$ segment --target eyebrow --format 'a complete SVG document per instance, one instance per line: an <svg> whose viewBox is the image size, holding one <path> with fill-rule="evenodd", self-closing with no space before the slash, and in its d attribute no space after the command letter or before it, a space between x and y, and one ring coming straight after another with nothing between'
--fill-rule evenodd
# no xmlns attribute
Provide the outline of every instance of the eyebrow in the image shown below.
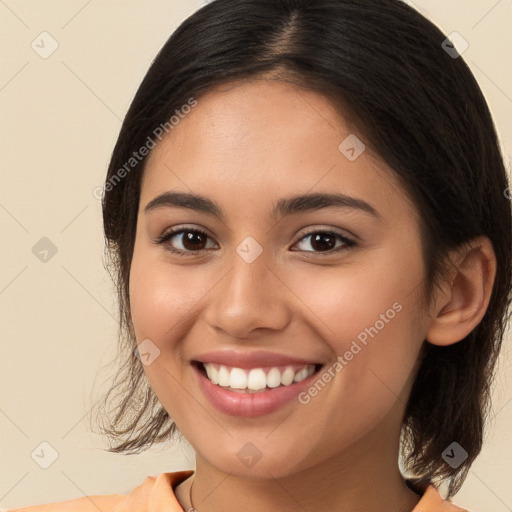
<svg viewBox="0 0 512 512"><path fill-rule="evenodd" d="M378 219L382 219L381 215L372 205L361 199L339 193L311 193L283 198L278 200L273 206L271 213L272 218L277 220L285 216L301 212L317 210L330 207L340 207L356 209L372 215ZM225 221L225 216L221 207L214 201L200 195L189 193L168 191L157 196L146 205L144 210L146 214L157 209L168 207L174 207L185 208L206 213Z"/></svg>

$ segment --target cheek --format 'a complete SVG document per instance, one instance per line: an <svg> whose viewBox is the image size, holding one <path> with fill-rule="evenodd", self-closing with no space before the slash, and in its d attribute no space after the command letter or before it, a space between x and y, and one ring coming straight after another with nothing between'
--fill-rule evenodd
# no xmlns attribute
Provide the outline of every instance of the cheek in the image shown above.
<svg viewBox="0 0 512 512"><path fill-rule="evenodd" d="M418 294L421 290L418 284L421 280L421 265L413 259L408 262L387 263L385 253L362 264L336 268L316 267L312 266L303 272L288 273L285 280L297 299L297 309L303 309L315 324L315 328L335 351L338 355L350 349L351 341L358 339L363 343L378 335L395 340L398 345L401 338L409 338L410 332L407 321L412 321L418 313Z"/></svg>
<svg viewBox="0 0 512 512"><path fill-rule="evenodd" d="M198 311L208 299L208 294L217 279L212 272L192 272L190 266L170 265L162 255L150 250L135 248L130 274L130 306L133 326L138 345L148 338L158 349L158 356L152 363L144 366L144 370L154 390L168 410L175 410L173 405L181 400L183 394L179 390L188 369L187 349L186 342L197 321ZM169 393L169 389L178 389L176 393Z"/></svg>
<svg viewBox="0 0 512 512"><path fill-rule="evenodd" d="M138 345L148 339L160 350L150 364L144 364L144 371L151 387L166 410L172 412L173 419L179 426L183 422L182 415L178 413L183 410L186 399L186 393L182 386L184 367L182 363L183 359L182 341L191 327L188 312L199 299L189 280L180 278L180 272L153 258L150 252L135 249L130 274L130 306L133 326Z"/></svg>
<svg viewBox="0 0 512 512"><path fill-rule="evenodd" d="M135 265L132 269L132 276L130 280L130 303L134 327L138 340L145 337L160 339L162 333L172 328L173 324L178 321L185 305L182 294L180 297L180 282L173 279L171 287L171 279L163 273L159 272L153 267L144 269L140 272Z"/></svg>
<svg viewBox="0 0 512 512"><path fill-rule="evenodd" d="M149 252L135 249L130 274L130 304L133 323L138 342L146 338L154 339L158 343L164 342L172 344L174 339L178 339L180 333L186 330L185 324L188 319L187 313L205 294L207 289L204 284L194 283L194 274L187 271L187 267L171 266L163 261L162 257L157 258Z"/></svg>
<svg viewBox="0 0 512 512"><path fill-rule="evenodd" d="M410 259L392 254L381 253L365 265L333 269L327 273L325 266L311 271L306 280L303 275L294 277L290 274L290 286L306 307L304 309L313 320L315 330L330 348L332 353L331 376L326 375L328 392L322 392L324 399L314 400L319 408L322 400L332 401L332 411L341 411L337 404L343 403L349 405L351 411L360 411L354 416L368 419L371 414L382 415L403 391L414 366L423 341L423 334L419 316L419 298L422 267L419 253L416 259L410 251ZM339 365L333 366L337 360ZM323 388L320 382L318 388Z"/></svg>

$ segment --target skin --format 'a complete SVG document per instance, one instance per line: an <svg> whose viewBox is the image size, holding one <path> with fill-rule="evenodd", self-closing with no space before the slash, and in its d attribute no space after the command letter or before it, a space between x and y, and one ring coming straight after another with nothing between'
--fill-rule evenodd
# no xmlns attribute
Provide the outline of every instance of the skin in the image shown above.
<svg viewBox="0 0 512 512"><path fill-rule="evenodd" d="M444 346L459 341L477 325L486 310L495 273L495 259L491 244L483 237L475 249L454 255L456 265L427 311L420 304L424 275L416 210L396 180L392 171L368 149L352 162L337 147L350 134L358 134L321 94L282 82L255 80L215 88L198 99L198 105L151 151L143 177L135 246L130 277L130 301L137 342L148 338L160 349L160 356L144 369L158 398L197 453L195 474L176 487L176 495L185 511L191 506L188 494L193 483L193 503L199 512L328 510L372 511L381 510L411 511L420 498L406 487L398 467L399 437L403 413L418 364L418 357L424 340ZM231 417L216 410L199 389L189 360L207 351L229 347L240 350L265 349L319 361L329 367L348 350L358 334L374 324L396 302L403 308L306 406L295 400L272 413L254 418ZM379 219L357 209L333 207L292 214L277 221L269 216L273 203L283 197L306 192L339 192L366 200L381 214ZM198 193L218 203L225 215L224 222L208 214L184 208L161 207L145 214L144 207L156 196L168 190ZM179 256L152 241L173 227L195 228L207 233L202 249L191 256ZM333 230L357 241L357 245L325 257L304 229ZM235 250L247 236L252 236L264 250L254 262L248 264ZM249 441L262 453L259 462L248 468L236 454ZM165 244L185 251L180 234Z"/></svg>

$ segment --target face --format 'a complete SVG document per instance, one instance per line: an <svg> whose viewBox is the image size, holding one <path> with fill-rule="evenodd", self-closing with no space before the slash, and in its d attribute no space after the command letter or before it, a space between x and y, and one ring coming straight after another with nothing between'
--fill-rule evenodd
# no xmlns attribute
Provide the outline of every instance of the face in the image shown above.
<svg viewBox="0 0 512 512"><path fill-rule="evenodd" d="M254 478L289 475L365 447L395 445L427 325L419 306L424 274L416 210L388 168L358 142L356 133L322 95L281 82L257 80L218 87L197 99L198 103L151 152L143 177L135 245L130 277L130 301L136 338L147 349L145 372L158 398L201 459L227 473ZM312 196L293 201L294 196Z"/></svg>

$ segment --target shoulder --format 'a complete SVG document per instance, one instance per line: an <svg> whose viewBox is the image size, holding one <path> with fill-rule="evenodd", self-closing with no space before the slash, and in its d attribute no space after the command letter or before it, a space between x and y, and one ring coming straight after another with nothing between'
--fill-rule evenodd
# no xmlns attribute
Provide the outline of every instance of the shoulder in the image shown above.
<svg viewBox="0 0 512 512"><path fill-rule="evenodd" d="M412 512L471 512L466 509L459 508L448 500L443 500L436 488L432 485L429 485L418 503Z"/></svg>
<svg viewBox="0 0 512 512"><path fill-rule="evenodd" d="M0 512L92 512L116 510L130 512L149 512L148 507L157 508L158 504L167 505L166 512L183 512L174 494L174 487L191 475L194 471L188 470L169 473L162 473L157 476L149 476L138 486L127 495L116 494L112 495L100 495L88 496L66 501L18 508L0 509Z"/></svg>
<svg viewBox="0 0 512 512"><path fill-rule="evenodd" d="M86 496L81 498L60 502L28 506L29 507L2 509L0 512L98 512L98 510L108 510L121 504L126 497L123 495L107 495L103 496Z"/></svg>

